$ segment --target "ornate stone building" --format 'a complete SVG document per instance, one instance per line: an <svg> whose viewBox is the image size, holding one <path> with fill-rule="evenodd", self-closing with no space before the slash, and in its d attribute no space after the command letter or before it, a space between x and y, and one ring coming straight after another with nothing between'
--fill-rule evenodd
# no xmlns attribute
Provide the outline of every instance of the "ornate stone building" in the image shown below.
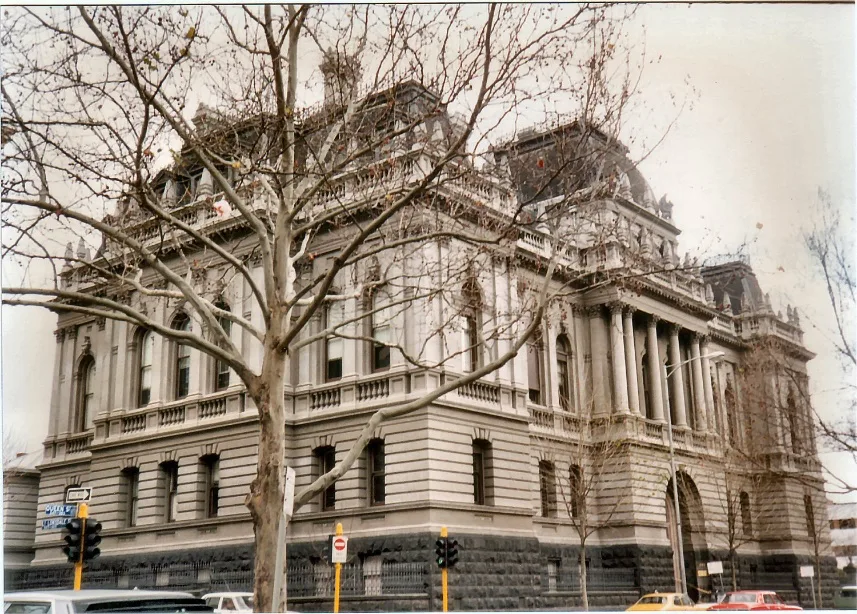
<svg viewBox="0 0 857 614"><path fill-rule="evenodd" d="M813 558L813 541L822 544L822 578L833 578L825 510L804 366L813 355L804 347L797 309L776 314L747 263L705 267L680 256L672 202L657 199L622 147L595 130L586 139L602 148L598 169L576 165L567 147L584 128L572 122L561 127L529 129L492 152L491 163L435 187L438 195L463 207L462 219L473 224L486 212L527 217L502 256L485 251L472 256L473 272L458 294L470 298L442 343L427 339L426 308L442 323L448 314L415 301L366 333L377 341L394 339L407 351L421 347L443 365L421 370L384 345L367 343L353 321L341 338L320 339L297 352L286 387L288 460L303 487L342 458L372 411L415 398L502 352L509 341L479 339L485 324L499 313L526 312L526 285L544 274L543 262L559 258L556 287L569 289L553 301L539 334L509 364L426 407L382 425L354 468L294 517L289 533L290 609L329 609L330 575L324 543L338 521L350 538L345 592L351 609L438 609L439 574L434 564L434 540L443 525L461 544L460 564L452 571L452 609L525 609L579 604L581 534L585 536L590 601L624 607L643 591L672 589L680 575L678 551L683 551L689 591L697 598L720 584L702 572L707 561L724 560L723 584L750 587L777 587L789 600L812 601L797 567ZM256 466L257 412L235 374L212 358L127 323L69 314L59 316L54 369L42 375L54 387L38 496L39 517L73 485L93 487L91 513L104 524L102 553L84 577L93 585L249 588L254 534L244 502ZM193 168L181 175L164 172L157 185L180 219L226 242L236 254L251 254L240 215L220 209L210 173ZM415 128L423 140L391 139L382 159L333 178L318 200L349 199L383 173L418 173L432 142L447 140L459 129L456 118L441 114ZM36 530L33 565L7 579L12 585L57 584L70 577L57 532ZM175 329L199 326L178 304L131 295L124 299ZM224 307L258 323L259 314L246 283L226 280L220 290ZM314 259L301 274L322 271L349 230L343 226L313 240ZM454 240L422 246L406 263L440 262L467 248ZM99 282L84 266L68 266L63 275L68 287L96 292ZM241 327L232 327L231 338L258 365L262 349ZM324 317L350 321L366 304L355 297ZM680 510L673 509L668 419L672 424ZM144 241L159 241L155 221L141 217L132 228ZM394 90L417 106L433 96L413 84ZM581 204L555 211L572 196ZM195 281L213 283L205 271ZM324 329L319 320L305 334Z"/></svg>

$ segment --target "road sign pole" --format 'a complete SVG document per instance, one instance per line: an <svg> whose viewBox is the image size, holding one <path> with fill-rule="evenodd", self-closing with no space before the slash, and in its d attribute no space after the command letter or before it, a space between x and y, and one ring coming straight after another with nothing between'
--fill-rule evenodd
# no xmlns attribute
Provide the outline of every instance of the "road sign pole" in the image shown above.
<svg viewBox="0 0 857 614"><path fill-rule="evenodd" d="M443 612L448 612L448 569L446 565L441 568L442 590L442 602ZM440 534L441 539L445 541L448 537L448 531L446 526L442 526Z"/></svg>
<svg viewBox="0 0 857 614"><path fill-rule="evenodd" d="M78 512L77 517L82 519L81 544L79 558L74 565L74 591L81 591L83 563L85 538L86 524L86 518L88 518L88 506L85 502L78 505Z"/></svg>
<svg viewBox="0 0 857 614"><path fill-rule="evenodd" d="M337 562L335 565L335 580L334 603L334 608L333 610L334 614L338 614L340 605L340 594L341 572L342 563ZM343 528L341 523L337 523L336 528L336 536L343 536Z"/></svg>

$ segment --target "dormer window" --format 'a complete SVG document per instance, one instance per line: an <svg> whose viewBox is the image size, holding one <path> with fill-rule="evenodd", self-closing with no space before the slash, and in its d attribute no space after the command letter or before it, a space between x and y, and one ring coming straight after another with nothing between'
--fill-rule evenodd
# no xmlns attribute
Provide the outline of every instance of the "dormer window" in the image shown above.
<svg viewBox="0 0 857 614"><path fill-rule="evenodd" d="M177 195L178 199L177 201L179 206L185 205L193 202L203 173L203 169L199 168L186 175L180 175L176 177Z"/></svg>

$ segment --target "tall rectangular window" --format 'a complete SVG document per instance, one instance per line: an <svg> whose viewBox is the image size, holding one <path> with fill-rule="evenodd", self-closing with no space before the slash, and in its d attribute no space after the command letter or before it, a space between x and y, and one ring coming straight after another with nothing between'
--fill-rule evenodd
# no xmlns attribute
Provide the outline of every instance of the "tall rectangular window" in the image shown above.
<svg viewBox="0 0 857 614"><path fill-rule="evenodd" d="M214 385L214 391L220 391L225 390L230 385L230 367L226 362L217 360L215 364ZM227 337L231 337L232 321L220 315L217 319L218 323ZM221 302L215 306L225 311L230 311L229 306ZM226 343L219 341L218 346L225 349Z"/></svg>
<svg viewBox="0 0 857 614"><path fill-rule="evenodd" d="M160 465L163 490L164 522L173 522L177 519L178 505L177 493L178 487L178 464L174 461L167 461Z"/></svg>
<svg viewBox="0 0 857 614"><path fill-rule="evenodd" d="M334 469L336 462L335 451L335 447L331 446L325 446L320 448L316 449L315 453L317 466L317 478ZM323 490L321 497L321 507L322 511L335 510L336 497L335 482Z"/></svg>
<svg viewBox="0 0 857 614"><path fill-rule="evenodd" d="M220 479L219 464L220 458L216 455L210 455L202 458L201 461L203 466L205 482L205 518L214 518L218 516L219 508L219 485Z"/></svg>
<svg viewBox="0 0 857 614"><path fill-rule="evenodd" d="M807 533L810 538L815 539L816 535L816 529L812 497L809 495L805 495L804 498Z"/></svg>
<svg viewBox="0 0 857 614"><path fill-rule="evenodd" d="M377 289L372 296L372 312L371 316L373 345L372 360L372 371L388 370L390 364L390 349L389 345L392 341L392 328L390 308L388 306L390 301L387 293L381 289Z"/></svg>
<svg viewBox="0 0 857 614"><path fill-rule="evenodd" d="M544 517L552 517L556 516L556 484L554 463L547 461L539 461L539 478L541 506L541 515Z"/></svg>
<svg viewBox="0 0 857 614"><path fill-rule="evenodd" d="M543 404L542 381L542 350L541 345L537 342L531 342L527 344L527 357L528 373L529 401L536 404Z"/></svg>
<svg viewBox="0 0 857 614"><path fill-rule="evenodd" d="M140 347L139 395L138 402L141 407L147 405L151 399L152 377L152 368L154 352L154 333L151 331L147 331L141 336Z"/></svg>
<svg viewBox="0 0 857 614"><path fill-rule="evenodd" d="M749 537L753 535L753 529L751 508L749 495L745 492L741 492L739 495L742 523L743 534Z"/></svg>
<svg viewBox="0 0 857 614"><path fill-rule="evenodd" d="M383 440L376 439L371 441L367 447L368 463L368 472L369 500L371 505L379 505L385 503L385 457L384 444Z"/></svg>
<svg viewBox="0 0 857 614"><path fill-rule="evenodd" d="M122 477L124 484L125 497L124 524L127 527L133 527L137 525L138 519L139 483L139 468L127 468L122 473Z"/></svg>
<svg viewBox="0 0 857 614"><path fill-rule="evenodd" d="M472 456L473 471L474 491L474 503L478 505L485 505L485 447L478 442L474 442Z"/></svg>
<svg viewBox="0 0 857 614"><path fill-rule="evenodd" d="M325 343L325 375L326 381L333 381L341 378L342 376L344 345L343 339L331 335L326 338ZM330 305L326 311L325 329L333 330L344 320L343 311L343 305L340 301Z"/></svg>
<svg viewBox="0 0 857 614"><path fill-rule="evenodd" d="M569 487L570 509L572 518L577 518L582 514L586 496L585 485L583 478L583 470L581 466L575 464L570 467L569 482Z"/></svg>
<svg viewBox="0 0 857 614"><path fill-rule="evenodd" d="M573 404L572 393L573 395L571 364L570 355L570 345L565 335L559 335L556 341L556 354L558 383L559 403L561 408L566 411L571 411Z"/></svg>
<svg viewBox="0 0 857 614"><path fill-rule="evenodd" d="M464 317L464 335L465 339L464 358L464 371L469 372L477 370L481 365L480 354L481 346L478 320L474 315L470 314Z"/></svg>
<svg viewBox="0 0 857 614"><path fill-rule="evenodd" d="M185 398L189 393L190 367L190 347L180 343L175 343L175 364L174 368L175 386L175 399ZM172 325L173 329L184 332L189 332L191 329L191 322L189 317L184 313L179 313L174 319Z"/></svg>

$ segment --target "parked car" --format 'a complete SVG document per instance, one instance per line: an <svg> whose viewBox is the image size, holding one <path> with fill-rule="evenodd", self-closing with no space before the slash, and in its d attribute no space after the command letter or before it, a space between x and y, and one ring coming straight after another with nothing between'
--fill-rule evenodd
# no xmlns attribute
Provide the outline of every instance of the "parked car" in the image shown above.
<svg viewBox="0 0 857 614"><path fill-rule="evenodd" d="M206 594L202 598L206 604L213 608L217 614L222 614L228 612L253 612L254 605L253 600L253 593L249 592L219 592Z"/></svg>
<svg viewBox="0 0 857 614"><path fill-rule="evenodd" d="M11 592L4 595L4 614L73 614L85 612L111 613L126 612L172 613L189 612L212 612L212 608L206 605L205 601L195 597L189 593L179 592L135 590L88 589L79 591L67 590L53 590L26 592Z"/></svg>
<svg viewBox="0 0 857 614"><path fill-rule="evenodd" d="M679 593L663 593L658 592L645 595L625 611L649 611L672 610L690 610L694 609L694 602L687 595Z"/></svg>
<svg viewBox="0 0 857 614"><path fill-rule="evenodd" d="M834 607L837 609L842 609L857 610L857 586L842 586L837 591L834 597Z"/></svg>
<svg viewBox="0 0 857 614"><path fill-rule="evenodd" d="M708 609L712 611L725 610L803 610L798 606L786 604L774 591L754 590L747 590L727 593L720 602Z"/></svg>

